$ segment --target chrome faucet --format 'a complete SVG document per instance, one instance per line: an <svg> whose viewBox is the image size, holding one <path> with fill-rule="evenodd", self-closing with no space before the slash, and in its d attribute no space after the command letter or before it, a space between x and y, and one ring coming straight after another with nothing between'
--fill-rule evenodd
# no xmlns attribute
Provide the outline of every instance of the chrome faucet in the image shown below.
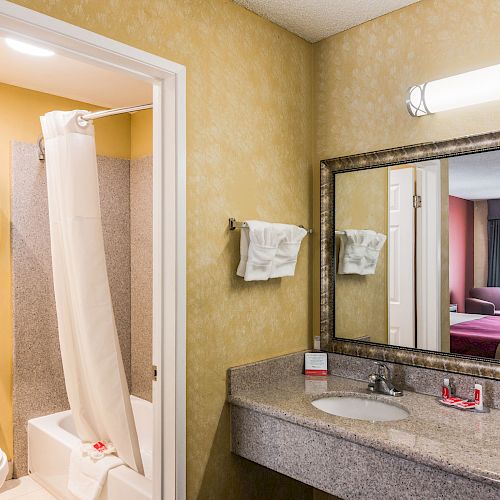
<svg viewBox="0 0 500 500"><path fill-rule="evenodd" d="M371 392L398 397L403 396L403 392L399 390L394 387L390 380L390 372L388 366L381 362L374 362L378 366L377 373L371 374L368 379L368 388Z"/></svg>

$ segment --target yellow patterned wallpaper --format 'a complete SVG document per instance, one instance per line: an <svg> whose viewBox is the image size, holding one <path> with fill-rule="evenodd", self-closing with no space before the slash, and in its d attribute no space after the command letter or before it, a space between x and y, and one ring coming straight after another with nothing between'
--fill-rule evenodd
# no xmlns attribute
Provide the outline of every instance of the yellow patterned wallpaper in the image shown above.
<svg viewBox="0 0 500 500"><path fill-rule="evenodd" d="M318 330L318 273L311 284L309 269L311 252L318 263L318 232L303 245L296 278L266 283L243 283L233 276L238 257L238 235L226 233L227 217L257 217L309 224L312 191L315 199L315 225L318 229L318 164L322 158L500 129L500 105L487 105L416 119L409 117L404 106L405 89L412 84L500 62L500 4L495 0L426 0L332 37L313 46L226 0L73 0L15 0L25 6L187 65L188 77L188 498L256 498L258 491L267 491L272 498L308 498L311 493L288 480L229 454L228 411L224 404L226 367L308 347L310 340L310 322ZM311 311L310 291L314 290L314 315ZM314 166L314 180L310 178L311 159Z"/></svg>
<svg viewBox="0 0 500 500"><path fill-rule="evenodd" d="M468 135L500 130L500 102L489 103L418 118L411 117L405 108L405 90L412 85L500 63L500 2L496 0L422 0L412 5L323 40L314 46L314 174L314 221L316 228L319 223L319 161L322 159ZM314 332L319 332L319 280L317 246L315 244L314 267Z"/></svg>
<svg viewBox="0 0 500 500"><path fill-rule="evenodd" d="M304 242L295 277L247 284L235 276L239 252L239 234L227 232L228 217L259 218L307 225L311 223L312 93L312 45L227 0L76 0L72 1L18 0L17 3L186 65L187 71L187 176L188 341L187 352L188 498L259 498L258 492L266 491L272 498L308 498L312 493L310 488L232 455L229 450L229 416L226 404L226 371L228 367L306 348L311 345L310 274L309 240Z"/></svg>

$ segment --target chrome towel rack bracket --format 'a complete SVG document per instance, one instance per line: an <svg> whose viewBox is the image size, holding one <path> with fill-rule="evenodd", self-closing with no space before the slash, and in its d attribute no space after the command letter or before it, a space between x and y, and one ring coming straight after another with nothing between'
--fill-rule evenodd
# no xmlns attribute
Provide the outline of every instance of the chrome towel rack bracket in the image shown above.
<svg viewBox="0 0 500 500"><path fill-rule="evenodd" d="M248 228L248 226L246 222L238 221L234 218L229 218L229 230L233 231L234 230L244 228ZM297 226L300 227L306 230L308 234L312 234L313 232L312 228L307 228L302 225Z"/></svg>

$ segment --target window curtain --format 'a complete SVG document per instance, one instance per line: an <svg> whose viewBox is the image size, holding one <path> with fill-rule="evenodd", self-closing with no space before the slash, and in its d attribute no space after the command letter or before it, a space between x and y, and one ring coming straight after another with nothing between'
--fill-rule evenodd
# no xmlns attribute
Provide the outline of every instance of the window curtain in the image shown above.
<svg viewBox="0 0 500 500"><path fill-rule="evenodd" d="M488 200L488 274L487 287L500 287L500 200Z"/></svg>
<svg viewBox="0 0 500 500"><path fill-rule="evenodd" d="M80 125L78 119L85 111L53 111L40 118L45 142L52 262L60 346L67 393L77 432L83 442L106 440L113 443L120 458L134 470L143 473L139 445L117 333L109 288L102 230L94 131L92 124Z"/></svg>

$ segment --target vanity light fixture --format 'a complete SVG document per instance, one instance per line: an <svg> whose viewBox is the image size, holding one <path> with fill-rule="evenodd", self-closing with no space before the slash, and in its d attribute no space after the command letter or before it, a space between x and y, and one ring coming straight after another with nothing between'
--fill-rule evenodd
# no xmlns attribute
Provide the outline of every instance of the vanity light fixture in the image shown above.
<svg viewBox="0 0 500 500"><path fill-rule="evenodd" d="M500 64L473 71L413 86L408 89L406 102L408 111L411 115L416 117L443 111L492 101L500 99Z"/></svg>
<svg viewBox="0 0 500 500"><path fill-rule="evenodd" d="M5 38L6 44L12 49L24 54L29 55L40 57L50 57L56 54L51 50L40 47L18 40L10 38Z"/></svg>

